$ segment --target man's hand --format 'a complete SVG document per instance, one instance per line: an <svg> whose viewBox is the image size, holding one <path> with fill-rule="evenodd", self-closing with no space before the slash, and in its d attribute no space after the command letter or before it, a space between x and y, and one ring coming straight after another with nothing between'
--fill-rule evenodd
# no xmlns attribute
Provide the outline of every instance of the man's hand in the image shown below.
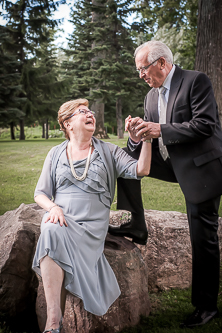
<svg viewBox="0 0 222 333"><path fill-rule="evenodd" d="M63 224L67 227L68 225L66 221L62 210L59 206L55 205L56 206L52 207L46 220L45 219L45 223L49 221L52 223L56 224L59 220L60 225L63 226Z"/></svg>
<svg viewBox="0 0 222 333"><path fill-rule="evenodd" d="M137 125L135 129L137 133L137 136L142 138L141 140L143 141L147 139L156 138L160 137L161 135L161 127L159 123L147 122L143 121Z"/></svg>
<svg viewBox="0 0 222 333"><path fill-rule="evenodd" d="M136 127L144 121L139 117L133 118L132 118L130 114L125 120L125 131L128 131L129 133L129 137L135 142L140 142L141 140L141 136L137 136L137 132Z"/></svg>

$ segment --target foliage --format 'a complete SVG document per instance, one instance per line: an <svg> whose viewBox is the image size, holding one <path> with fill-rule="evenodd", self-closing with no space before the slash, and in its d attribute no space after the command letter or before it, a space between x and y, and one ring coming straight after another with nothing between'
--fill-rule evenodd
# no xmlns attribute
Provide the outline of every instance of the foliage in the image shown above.
<svg viewBox="0 0 222 333"><path fill-rule="evenodd" d="M17 63L16 58L5 50L5 45L8 41L10 37L7 27L0 26L0 55L1 59L0 70L0 125L8 127L11 122L16 123L17 118L24 116L24 114L21 109L22 102L25 100L18 95L22 92L22 88L19 83L20 77L17 71Z"/></svg>
<svg viewBox="0 0 222 333"><path fill-rule="evenodd" d="M52 42L57 22L51 18L53 12L63 0L57 1L51 0L47 1L35 0L30 1L26 0L9 1L1 0L1 3L6 11L4 16L7 20L7 26L10 38L5 46L5 50L15 58L17 63L17 71L22 89L18 97L27 98L22 106L22 111L25 116L25 120L27 124L40 117L44 114L44 118L51 115L56 103L59 84L54 61L54 71L52 68L52 52ZM22 132L24 127L22 113L20 116L20 125ZM19 134L21 139L25 139L24 132Z"/></svg>
<svg viewBox="0 0 222 333"><path fill-rule="evenodd" d="M30 94L30 100L32 101L34 112L34 119L40 120L48 118L53 119L57 119L57 112L61 104L65 101L64 96L68 88L68 80L62 77L59 64L57 60L58 55L57 52L57 48L53 45L55 32L51 29L50 37L48 42L41 43L40 47L36 49L36 56L33 60L32 65L28 74L31 74L30 79L26 87L26 92ZM29 120L33 121L33 119Z"/></svg>
<svg viewBox="0 0 222 333"><path fill-rule="evenodd" d="M180 0L136 0L138 11L139 9L143 18L143 22L146 27L146 33L140 34L140 38L142 38L142 42L146 39L148 40L152 38L165 42L171 49L175 57L175 62L185 69L194 69L196 46L197 23L198 11L198 0L186 0L188 1Z"/></svg>
<svg viewBox="0 0 222 333"><path fill-rule="evenodd" d="M72 79L70 93L68 97L69 99L73 99L87 97L89 94L90 86L90 82L91 78L87 75L91 65L92 52L91 51L93 41L92 40L92 31L91 33L92 26L91 19L92 21L91 1L87 0L86 1L80 0L82 1L75 2L75 6L71 10L70 17L70 21L73 25L74 29L70 35L68 39L68 48L64 50L65 56L62 66L66 72L66 76Z"/></svg>
<svg viewBox="0 0 222 333"><path fill-rule="evenodd" d="M74 26L74 31L70 36L68 44L69 48L66 52L67 58L63 64L67 70L67 75L74 77L70 98L75 98L81 96L87 97L92 102L99 100L105 103L105 121L111 122L115 117L117 100L121 100L122 107L126 114L133 113L139 108L140 113L144 96L147 91L147 86L139 79L135 70L135 66L133 56L134 50L136 46L131 36L131 27L126 21L127 15L129 15L129 8L133 1L100 0L91 2L89 0L76 2L71 13L71 21Z"/></svg>

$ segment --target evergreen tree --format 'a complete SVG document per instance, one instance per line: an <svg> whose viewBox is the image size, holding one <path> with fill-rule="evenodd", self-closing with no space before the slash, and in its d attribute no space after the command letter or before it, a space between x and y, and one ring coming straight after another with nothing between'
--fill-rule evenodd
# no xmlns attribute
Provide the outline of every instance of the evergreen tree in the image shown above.
<svg viewBox="0 0 222 333"><path fill-rule="evenodd" d="M32 101L32 115L29 119L29 123L31 123L37 119L42 123L43 133L42 137L48 139L48 121L51 119L56 119L59 106L64 102L68 84L67 79L64 79L60 73L60 66L58 62L58 49L53 45L54 37L54 32L52 29L51 34L51 42L48 41L41 44L39 48L36 49L36 57L30 60L29 61L30 68L28 69L23 82L26 93L29 100ZM46 127L46 134L44 131Z"/></svg>
<svg viewBox="0 0 222 333"><path fill-rule="evenodd" d="M127 22L127 17L129 14L129 10L133 3L133 1L120 1L110 0L105 2L105 7L97 7L97 10L103 11L103 20L96 26L96 41L98 46L94 52L97 53L103 52L105 56L98 59L92 66L92 75L94 79L94 84L99 88L95 89L92 89L92 97L101 99L106 102L106 106L111 106L115 103L117 129L117 134L119 138L123 137L123 122L122 120L124 111L125 109L127 115L136 109L137 106L140 105L147 90L146 85L140 80L136 71L133 55L136 46L132 39L130 26Z"/></svg>
<svg viewBox="0 0 222 333"><path fill-rule="evenodd" d="M20 97L26 97L26 103L23 105L22 110L25 115L25 120L29 121L35 117L36 103L35 105L36 100L33 96L38 96L39 90L40 88L36 86L37 81L36 79L40 73L39 68L35 66L36 60L36 51L41 47L42 43L49 43L50 39L50 28L53 29L57 26L57 22L51 19L52 12L58 7L58 5L65 1L41 0L17 0L16 2L1 0L3 7L7 13L5 16L8 20L7 27L9 28L12 41L11 45L8 45L8 51L12 53L16 57L18 66L18 72L21 77L21 84L23 87L23 93L20 94ZM24 130L24 118L20 118L20 139L25 139Z"/></svg>
<svg viewBox="0 0 222 333"><path fill-rule="evenodd" d="M9 41L10 35L8 32L6 27L0 26L0 55L1 59L0 66L0 126L5 127L10 126L11 134L11 139L15 140L14 131L14 126L17 124L20 117L25 116L21 109L22 103L24 103L24 99L20 98L19 95L21 93L22 89L21 85L19 85L20 80L20 76L17 70L17 63L16 58L6 51L5 50L6 46Z"/></svg>
<svg viewBox="0 0 222 333"><path fill-rule="evenodd" d="M122 111L126 110L127 115L132 111L134 112L141 104L147 88L139 79L135 69L133 54L136 45L133 42L130 31L130 26L127 24L126 19L129 12L129 7L134 1L97 0L92 3L89 1L79 1L72 13L72 18L75 29L69 41L69 50L68 54L72 57L70 63L74 80L73 89L75 95L81 92L93 102L100 104L105 103L105 111L106 119L113 121L115 115L113 111L116 110L117 131L119 137L123 137ZM100 19L93 20L95 15Z"/></svg>
<svg viewBox="0 0 222 333"><path fill-rule="evenodd" d="M71 10L70 18L70 22L73 23L74 30L67 39L68 41L68 48L64 50L65 56L66 56L62 64L62 67L65 73L66 77L70 78L70 82L72 82L69 94L67 97L71 99L87 97L89 96L91 78L87 76L89 69L90 71L92 56L93 58L92 47L93 42L92 21L92 7L91 0L81 0L75 2L75 6Z"/></svg>

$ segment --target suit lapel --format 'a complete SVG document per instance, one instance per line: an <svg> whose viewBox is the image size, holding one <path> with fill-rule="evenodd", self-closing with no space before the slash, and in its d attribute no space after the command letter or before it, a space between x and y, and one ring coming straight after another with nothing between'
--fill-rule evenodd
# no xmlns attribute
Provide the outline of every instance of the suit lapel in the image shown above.
<svg viewBox="0 0 222 333"><path fill-rule="evenodd" d="M166 123L170 123L171 119L172 112L177 95L181 86L183 80L182 73L183 73L182 69L177 66L176 66L174 74L172 78L171 84L168 101L167 105L166 118Z"/></svg>

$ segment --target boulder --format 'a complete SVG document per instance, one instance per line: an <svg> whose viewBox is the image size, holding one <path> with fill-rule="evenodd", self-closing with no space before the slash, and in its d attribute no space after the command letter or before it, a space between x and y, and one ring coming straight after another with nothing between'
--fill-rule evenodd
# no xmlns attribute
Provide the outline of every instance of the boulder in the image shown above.
<svg viewBox="0 0 222 333"><path fill-rule="evenodd" d="M14 317L19 313L28 308L30 304L32 304L36 297L36 289L38 285L38 281L35 274L31 269L32 261L35 249L35 244L39 236L39 227L41 218L43 211L38 209L38 205L26 205L22 204L19 208L13 211L6 212L4 215L0 216L0 315L6 317Z"/></svg>
<svg viewBox="0 0 222 333"><path fill-rule="evenodd" d="M171 211L167 211L145 210L145 218L149 235L147 245L143 246L137 245L141 252L142 256L148 267L149 274L148 283L149 291L166 290L172 288L178 288L182 289L191 286L192 265L191 246L189 232L189 228L187 219L187 215L179 212ZM110 224L117 225L126 222L129 217L128 211L120 211L116 212L112 211L110 215ZM222 258L222 218L219 218L219 224L218 233L220 244L220 252Z"/></svg>

